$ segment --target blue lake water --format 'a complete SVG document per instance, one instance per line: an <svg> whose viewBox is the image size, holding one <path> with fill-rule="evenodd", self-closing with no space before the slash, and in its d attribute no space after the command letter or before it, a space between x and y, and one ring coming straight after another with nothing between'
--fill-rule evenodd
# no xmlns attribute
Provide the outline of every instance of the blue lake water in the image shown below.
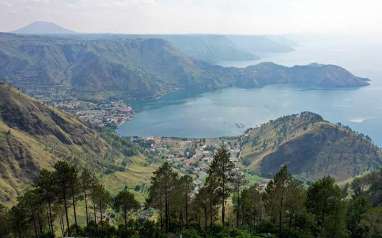
<svg viewBox="0 0 382 238"><path fill-rule="evenodd" d="M269 61L289 66L299 64L306 64L314 62L329 64L336 64L346 68L356 75L372 79L371 86L354 89L326 90L304 90L285 86L275 85L262 88L248 89L229 88L185 98L178 97L174 95L141 106L140 110L131 121L127 122L118 129L119 134L126 136L166 136L189 137L212 137L238 135L248 128L253 127L272 119L285 115L306 111L310 111L318 113L328 120L334 122L340 122L351 127L355 130L370 136L378 145L382 145L382 44L370 42L355 43L347 40L319 40L300 43L295 52L264 57L261 61L251 62L221 62L220 65L243 67L263 61Z"/></svg>

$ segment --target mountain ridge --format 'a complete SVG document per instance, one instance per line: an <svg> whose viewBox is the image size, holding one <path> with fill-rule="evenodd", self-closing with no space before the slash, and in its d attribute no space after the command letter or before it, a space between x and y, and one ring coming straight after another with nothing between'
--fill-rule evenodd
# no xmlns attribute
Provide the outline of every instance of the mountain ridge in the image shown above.
<svg viewBox="0 0 382 238"><path fill-rule="evenodd" d="M0 38L0 74L4 80L24 89L38 89L43 93L54 89L61 90L80 95L91 94L95 92L116 97L135 99L145 99L156 98L172 92L185 90L206 91L229 87L239 87L248 88L265 86L271 84L288 84L296 86L325 88L346 87L356 87L368 85L368 80L353 75L343 68L336 66L319 66L314 65L287 67L269 63L263 63L245 68L224 67L211 64L188 57L163 39L83 39L75 37L41 36L31 36L7 34L1 33Z"/></svg>

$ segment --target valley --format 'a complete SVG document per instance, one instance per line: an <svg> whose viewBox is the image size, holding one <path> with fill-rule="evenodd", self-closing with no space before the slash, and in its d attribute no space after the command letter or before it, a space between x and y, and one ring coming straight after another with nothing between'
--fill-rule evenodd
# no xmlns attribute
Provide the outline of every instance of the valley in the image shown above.
<svg viewBox="0 0 382 238"><path fill-rule="evenodd" d="M284 238L382 238L382 30L381 1L321 1L285 0L281 1L243 0L235 1L223 0L0 0L0 238Z"/></svg>
<svg viewBox="0 0 382 238"><path fill-rule="evenodd" d="M360 175L376 170L382 166L382 152L368 137L353 131L348 127L326 121L319 115L309 112L282 117L246 131L241 136L193 139L168 137L120 137L109 131L95 128L71 115L46 105L22 93L8 84L0 84L1 103L0 108L1 135L0 156L3 158L0 165L1 172L0 189L2 203L12 204L18 193L26 188L34 179L39 170L45 168L49 169L56 161L63 159L79 166L84 166L96 172L112 191L116 191L126 186L142 200L146 196L148 183L154 169L167 160L177 172L190 175L195 179L195 185L200 186L204 183L208 167L218 148L223 144L227 148L236 167L243 171L250 181L265 184L272 175L283 165L288 165L292 174L305 181L311 181L330 174L339 182L348 180Z"/></svg>

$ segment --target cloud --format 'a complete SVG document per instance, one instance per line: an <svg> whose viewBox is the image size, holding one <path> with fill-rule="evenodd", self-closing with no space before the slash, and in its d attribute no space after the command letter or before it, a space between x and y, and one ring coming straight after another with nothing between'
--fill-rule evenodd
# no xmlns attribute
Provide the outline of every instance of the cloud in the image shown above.
<svg viewBox="0 0 382 238"><path fill-rule="evenodd" d="M381 33L382 16L379 12L382 7L382 1L378 0L273 0L11 0L0 0L0 4L5 7L0 7L0 30L10 30L37 20L49 20L76 30L86 32L154 33L219 33L264 34L298 32L345 32L349 31L361 33L368 32L376 32ZM10 12L15 13L10 16Z"/></svg>

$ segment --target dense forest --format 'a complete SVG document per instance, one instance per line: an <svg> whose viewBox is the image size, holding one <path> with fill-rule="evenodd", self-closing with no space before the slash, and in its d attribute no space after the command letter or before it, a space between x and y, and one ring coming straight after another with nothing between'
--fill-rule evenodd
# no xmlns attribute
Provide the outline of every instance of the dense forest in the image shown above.
<svg viewBox="0 0 382 238"><path fill-rule="evenodd" d="M153 237L184 237L188 238L209 237L319 237L337 238L348 237L356 238L366 237L375 238L382 237L382 170L357 178L352 183L339 187L332 177L325 177L309 184L304 183L291 176L286 166L282 167L266 185L250 184L230 159L230 153L222 146L215 154L208 171L208 175L203 185L196 185L191 176L178 174L167 161L154 172L145 204L140 204L131 192L125 188L113 197L91 171L85 168L80 168L64 161L57 162L52 171L42 170L31 188L18 198L18 203L10 209L0 206L0 237L10 238L37 237ZM84 222L79 222L79 216L85 216Z"/></svg>

